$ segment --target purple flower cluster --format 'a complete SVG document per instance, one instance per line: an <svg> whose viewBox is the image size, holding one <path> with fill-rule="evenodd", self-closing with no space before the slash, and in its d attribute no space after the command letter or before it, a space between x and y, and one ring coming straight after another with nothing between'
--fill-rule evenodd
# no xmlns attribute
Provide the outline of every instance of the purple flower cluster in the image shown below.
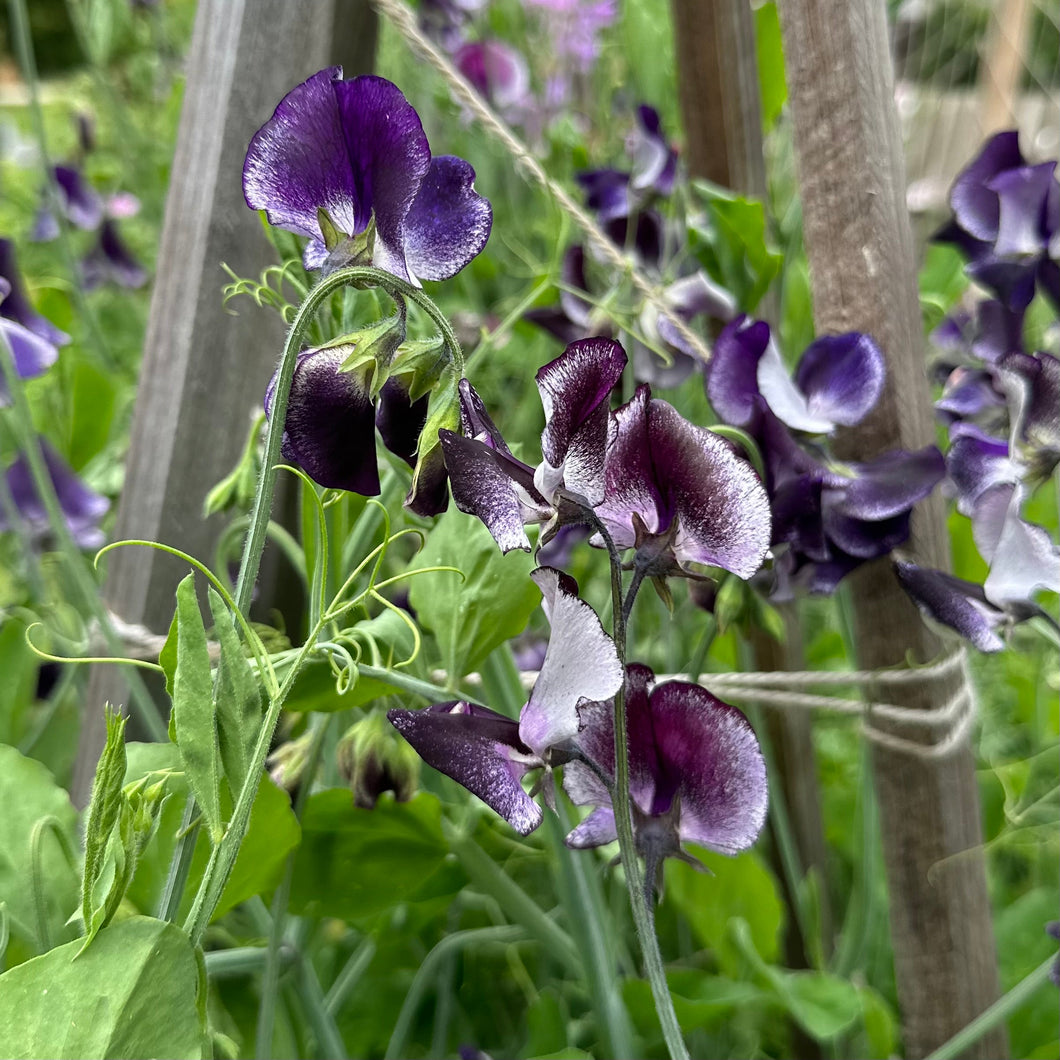
<svg viewBox="0 0 1060 1060"><path fill-rule="evenodd" d="M514 457L472 387L465 380L461 385L462 434L439 432L457 507L481 519L504 551L531 548L524 525L543 524L538 544L546 544L562 524L588 524L595 530L605 529L619 550L635 549L634 565L652 577L690 572L690 564L718 566L748 579L760 566L769 544L769 511L765 491L752 468L724 439L683 419L668 403L652 398L649 386L643 384L628 403L612 412L609 398L625 367L627 357L619 344L606 338L574 341L561 356L538 371L537 382L545 413L541 462L534 468Z"/></svg>
<svg viewBox="0 0 1060 1060"><path fill-rule="evenodd" d="M583 172L578 175L588 205L614 245L634 255L640 268L660 284L668 313L646 306L638 323L643 335L666 351L667 359L637 340L631 345L635 378L662 388L676 386L692 373L699 360L679 332L674 320L688 324L701 315L728 322L737 310L733 296L713 283L702 268L666 282L673 271L671 259L684 242L681 232L671 231L655 204L672 193L677 176L677 154L665 136L657 111L645 104L637 108L636 126L626 142L631 167L627 170L607 168ZM558 304L529 311L527 318L565 343L592 336L614 337L614 323L594 310L593 302L607 293L592 271L592 260L584 245L576 244L567 249L561 267L562 287Z"/></svg>
<svg viewBox="0 0 1060 1060"><path fill-rule="evenodd" d="M571 848L587 848L616 840L613 800L614 772L613 699L625 684L633 822L638 852L645 857L650 882L665 856L684 857L679 843L688 840L729 855L751 846L764 824L768 796L764 763L754 732L744 716L697 685L672 681L651 689L655 676L643 665L624 668L592 609L579 598L577 584L568 576L551 568L540 568L534 572L553 631L533 690L517 721L466 700L416 710L390 710L389 719L427 763L464 785L525 836L542 822L542 810L522 786L523 776L535 769L547 771L540 787L547 801L552 801L551 769L564 766L563 785L574 802L595 809L566 839Z"/></svg>
<svg viewBox="0 0 1060 1060"><path fill-rule="evenodd" d="M874 341L858 332L820 338L805 350L792 377L788 372L766 324L740 317L725 328L715 344L706 391L717 414L727 423L746 430L760 447L773 517L774 599L788 599L798 590L830 594L842 578L864 562L884 555L909 538L912 505L927 496L944 475L943 456L933 445L912 453L897 449L864 463L839 462L827 452L827 438L839 426L855 426L875 406L884 385L885 362Z"/></svg>
<svg viewBox="0 0 1060 1060"><path fill-rule="evenodd" d="M983 586L904 562L896 568L903 585L927 616L954 629L982 651L998 651L1005 645L1000 633L1015 622L1044 614L1032 599L1039 590L1060 591L1060 552L1043 528L1024 520L1021 513L1032 489L1049 478L1060 461L1060 360L1046 351L1029 352L1024 345L1024 317L1037 291L1055 308L1060 308L1060 187L1055 178L1055 162L1032 166L1024 161L1015 131L995 135L956 180L950 195L953 217L936 238L956 244L968 258L967 274L990 295L976 303L973 312L961 311L945 320L931 337L941 354L942 395L935 408L949 426L950 444L946 459L947 486L960 512L971 519L974 542L991 568Z"/></svg>

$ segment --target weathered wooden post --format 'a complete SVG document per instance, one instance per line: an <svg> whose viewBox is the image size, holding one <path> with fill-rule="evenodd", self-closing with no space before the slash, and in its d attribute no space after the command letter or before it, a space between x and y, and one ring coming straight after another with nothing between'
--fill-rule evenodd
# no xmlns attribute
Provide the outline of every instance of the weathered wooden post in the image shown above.
<svg viewBox="0 0 1060 1060"><path fill-rule="evenodd" d="M762 117L752 9L747 0L672 0L679 94L687 146L687 163L691 174L764 201L767 191L763 149ZM815 871L819 888L821 932L826 953L831 947L831 916L827 885L827 856L814 758L811 713L763 705L761 710L775 754L775 764L802 872ZM757 670L805 670L797 610L794 604L782 606L786 635L781 645L765 633L754 638L751 645ZM795 967L808 964L795 919L789 925L786 959ZM768 300L757 312L775 326L777 311L774 300ZM797 900L795 893L787 893L790 903Z"/></svg>
<svg viewBox="0 0 1060 1060"><path fill-rule="evenodd" d="M283 325L276 314L263 311L228 312L222 304L223 261L243 276L256 276L275 258L256 217L243 202L241 176L244 153L250 138L290 87L332 62L344 62L347 77L373 68L377 20L365 0L320 0L309 6L278 0L200 0L189 60L186 91L167 202L124 487L117 520L116 537L162 540L210 562L223 520L201 518L205 494L237 461L251 410L260 403L283 342ZM176 584L185 572L173 558L148 549L128 548L110 555L105 595L108 607L121 619L164 634L170 621ZM90 680L72 795L79 804L87 801L96 761L104 740L102 703L125 701L124 684L112 668L99 668Z"/></svg>
<svg viewBox="0 0 1060 1060"><path fill-rule="evenodd" d="M889 372L886 390L871 416L840 439L841 455L865 459L897 446L912 450L934 441L911 232L905 202L904 170L883 0L782 0L779 6L804 217L805 243L813 276L815 319L819 334L858 329L874 335L887 357ZM875 744L873 760L889 886L892 937L906 1057L921 1057L953 1035L997 998L997 969L986 884L973 756L965 738L949 754L929 755L926 743L918 751L916 726L903 725L900 734L914 742L906 749ZM860 666L872 669L937 658L941 647L897 584L886 559L865 566L851 577ZM918 506L909 548L919 563L944 569L948 564L948 544L941 497ZM881 695L907 708L938 710L961 690L962 668L932 677L891 686ZM1005 1030L999 1028L981 1039L968 1055L998 1059L1007 1053Z"/></svg>

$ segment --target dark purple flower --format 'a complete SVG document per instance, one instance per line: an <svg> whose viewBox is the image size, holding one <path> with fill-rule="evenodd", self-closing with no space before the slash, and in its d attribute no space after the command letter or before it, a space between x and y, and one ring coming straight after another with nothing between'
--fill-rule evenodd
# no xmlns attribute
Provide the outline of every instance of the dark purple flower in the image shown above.
<svg viewBox="0 0 1060 1060"><path fill-rule="evenodd" d="M999 133L987 141L976 158L958 175L950 192L950 204L957 224L972 237L985 243L992 243L997 239L1000 225L1000 206L998 194L990 185L994 178L1005 172L1026 165L1018 144L1018 132L1012 130Z"/></svg>
<svg viewBox="0 0 1060 1060"><path fill-rule="evenodd" d="M78 546L85 549L96 548L103 543L104 535L97 525L110 506L108 500L85 485L43 437L39 440L47 469L52 481L68 530ZM34 484L28 461L23 453L19 455L6 473L7 485L20 515L35 537L44 538L50 531L48 515ZM10 530L4 510L0 507L0 530Z"/></svg>
<svg viewBox="0 0 1060 1060"><path fill-rule="evenodd" d="M345 82L340 67L331 67L298 85L281 101L272 117L252 138L244 164L243 183L246 201L253 209L264 209L271 223L309 238L303 259L308 268L331 267L369 258L376 266L410 282L448 279L470 262L486 245L492 220L491 205L473 190L474 170L466 161L450 156L433 157L417 113L394 84L376 76L361 76ZM374 245L368 247L365 235L374 217Z"/></svg>
<svg viewBox="0 0 1060 1060"><path fill-rule="evenodd" d="M16 373L23 379L40 375L58 359L58 352L55 345L13 320L0 315L0 333L5 341L12 357ZM10 295L10 283L0 275L0 310L6 297ZM0 407L9 404L10 399L4 378L0 375Z"/></svg>
<svg viewBox="0 0 1060 1060"><path fill-rule="evenodd" d="M502 113L516 110L526 103L529 95L529 72L522 56L511 47L498 40L487 39L467 42L456 49L453 60L457 68L479 93Z"/></svg>
<svg viewBox="0 0 1060 1060"><path fill-rule="evenodd" d="M55 347L62 346L70 342L70 337L33 309L23 287L13 241L0 237L0 279L6 281L7 293L0 301L0 316L15 322Z"/></svg>
<svg viewBox="0 0 1060 1060"><path fill-rule="evenodd" d="M612 697L622 685L623 674L613 642L606 636L594 611L577 596L577 584L568 576L551 568L539 568L531 574L543 593L543 605L553 630L535 686L517 722L484 707L463 702L442 704L419 710L390 710L387 716L427 763L449 776L483 800L525 836L541 823L542 811L524 791L520 780L529 770L556 765L566 760L569 743L579 732L578 706L584 702Z"/></svg>
<svg viewBox="0 0 1060 1060"><path fill-rule="evenodd" d="M640 386L631 401L613 414L614 430L607 449L605 497L595 511L619 549L637 548L637 562L653 575L686 570L689 563L719 566L747 579L760 567L770 541L770 517L767 493L750 465L721 437L688 422L667 403L650 397L650 387Z"/></svg>
<svg viewBox="0 0 1060 1060"><path fill-rule="evenodd" d="M108 217L102 221L97 242L81 262L82 280L85 290L91 290L108 282L130 289L142 287L148 281L148 274L136 259L120 236L116 221Z"/></svg>
<svg viewBox="0 0 1060 1060"><path fill-rule="evenodd" d="M699 686L684 682L668 682L654 687L654 673L643 665L627 667L626 706L631 804L637 849L646 859L648 890L654 886L657 871L667 856L682 857L681 842L691 842L731 856L753 845L765 822L768 798L765 764L755 733L743 714ZM564 767L564 788L575 804L596 807L567 837L567 844L577 849L598 846L616 840L616 825L610 792L598 773L577 759ZM611 703L594 703L581 708L583 728L577 739L581 750L609 779L615 776L613 709Z"/></svg>
<svg viewBox="0 0 1060 1060"><path fill-rule="evenodd" d="M637 126L627 139L626 148L632 160L631 187L638 193L652 192L661 196L667 196L672 193L676 177L678 155L663 133L658 112L651 106L644 104L637 107Z"/></svg>
<svg viewBox="0 0 1060 1060"><path fill-rule="evenodd" d="M1047 478L1060 460L1060 359L1044 352L1033 355L1014 351L998 361L998 369L1013 399L1013 427L1018 446L1023 449L1034 475L1042 479Z"/></svg>
<svg viewBox="0 0 1060 1060"><path fill-rule="evenodd" d="M951 430L951 443L946 458L947 474L956 498L958 511L966 515L972 515L977 501L984 491L1000 483L1015 482L1021 471L1010 457L1008 441L988 435L974 424L957 423Z"/></svg>

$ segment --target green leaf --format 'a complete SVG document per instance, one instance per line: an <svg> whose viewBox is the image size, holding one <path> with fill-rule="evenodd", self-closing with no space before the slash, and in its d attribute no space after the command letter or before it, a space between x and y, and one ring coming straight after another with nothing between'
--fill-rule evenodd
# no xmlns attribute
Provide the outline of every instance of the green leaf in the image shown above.
<svg viewBox="0 0 1060 1060"><path fill-rule="evenodd" d="M747 921L755 949L765 960L773 960L778 956L780 931L783 920L783 909L775 879L756 852L749 850L732 859L693 846L689 850L704 862L714 875L703 874L682 863L671 861L666 865L665 900L674 902L686 918L700 944L716 951L720 968L737 978L744 969L743 960L728 935L729 921L739 916Z"/></svg>
<svg viewBox="0 0 1060 1060"><path fill-rule="evenodd" d="M0 975L0 1055L13 1058L51 1057L117 1060L145 1057L202 1057L205 1030L196 1004L199 987L198 967L190 941L175 925L145 917L134 917L103 929L90 949L77 957L81 942L75 940Z"/></svg>
<svg viewBox="0 0 1060 1060"><path fill-rule="evenodd" d="M410 580L410 601L423 626L434 632L448 674L456 677L476 668L494 649L523 630L540 600L540 593L528 576L535 565L529 555L518 551L503 556L489 532L481 522L451 507L438 521L423 549L410 561L409 570L433 566L452 566L463 572L464 577L448 572L428 573Z"/></svg>
<svg viewBox="0 0 1060 1060"><path fill-rule="evenodd" d="M97 765L88 812L85 836L85 852L82 883L82 915L86 930L86 946L99 926L94 927L94 887L101 873L110 838L122 810L123 798L122 788L127 765L124 735L126 719L110 708L109 704L105 707L106 729L106 743Z"/></svg>
<svg viewBox="0 0 1060 1060"><path fill-rule="evenodd" d="M261 698L256 677L247 660L232 614L218 593L210 587L208 594L210 608L221 649L215 705L215 713L221 759L231 792L237 796L248 774L262 721Z"/></svg>
<svg viewBox="0 0 1060 1060"><path fill-rule="evenodd" d="M26 627L19 621L6 618L0 628L0 674L4 675L0 683L0 743L17 745L25 734L27 717L34 701L39 662L24 639Z"/></svg>
<svg viewBox="0 0 1060 1060"><path fill-rule="evenodd" d="M34 878L31 839L34 827L41 819L50 817L57 822L71 849L78 848L77 814L66 792L56 784L47 769L37 761L23 756L12 747L0 746L0 856L0 901L6 904L12 934L34 953L43 948L37 932L38 906L34 894ZM42 840L39 878L46 886L39 898L46 927L53 940L70 936L64 925L78 905L80 883L79 872L69 864L54 837L45 835Z"/></svg>
<svg viewBox="0 0 1060 1060"><path fill-rule="evenodd" d="M784 58L776 4L771 0L754 10L755 40L761 99L763 132L768 133L776 124L787 98L787 90Z"/></svg>
<svg viewBox="0 0 1060 1060"><path fill-rule="evenodd" d="M373 810L356 809L348 789L331 789L309 796L302 819L302 844L296 856L291 898L292 911L358 921L393 907L410 898L442 865L450 848L441 831L440 805L436 797L423 792L407 803L397 803L384 796Z"/></svg>
<svg viewBox="0 0 1060 1060"><path fill-rule="evenodd" d="M188 574L179 585L177 591L177 663L173 681L173 720L177 744L189 784L204 817L214 843L218 842L223 834L220 806L221 759L214 715L211 668L205 630L196 594L194 574Z"/></svg>
<svg viewBox="0 0 1060 1060"><path fill-rule="evenodd" d="M749 1005L771 1000L761 989L753 984L715 976L707 976L698 971L672 971L667 973L667 981L680 1025L686 1033L698 1029L712 1029L732 1019L737 1012L746 1011ZM623 984L623 993L627 1006L639 1029L646 1035L657 1034L658 1020L650 985L646 980L629 980Z"/></svg>

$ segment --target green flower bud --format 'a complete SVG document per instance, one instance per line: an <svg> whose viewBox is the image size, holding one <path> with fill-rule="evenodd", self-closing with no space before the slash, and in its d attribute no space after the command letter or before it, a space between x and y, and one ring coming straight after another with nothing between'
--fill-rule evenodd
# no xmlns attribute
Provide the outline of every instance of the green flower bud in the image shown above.
<svg viewBox="0 0 1060 1060"><path fill-rule="evenodd" d="M353 794L355 805L366 810L374 808L380 795L386 791L392 791L399 802L410 800L418 788L420 759L410 745L399 737L381 713L373 713L356 722L344 735L337 748L337 765Z"/></svg>

